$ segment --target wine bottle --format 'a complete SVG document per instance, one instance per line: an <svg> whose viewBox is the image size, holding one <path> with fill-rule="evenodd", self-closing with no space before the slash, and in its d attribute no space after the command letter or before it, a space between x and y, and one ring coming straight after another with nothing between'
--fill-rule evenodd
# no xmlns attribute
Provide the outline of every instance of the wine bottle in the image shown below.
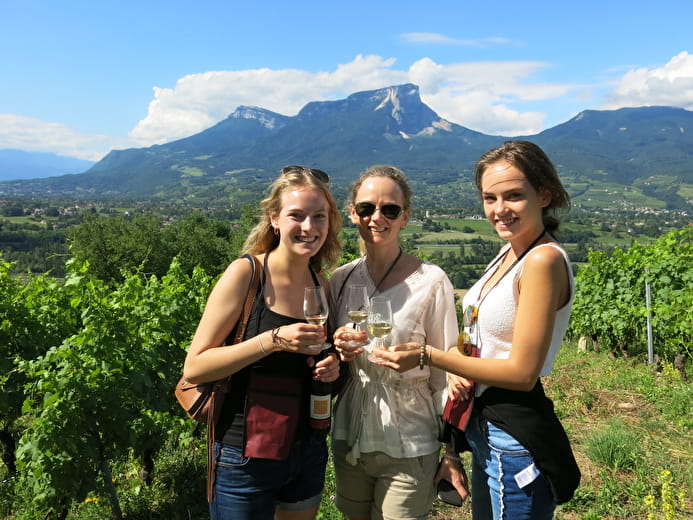
<svg viewBox="0 0 693 520"><path fill-rule="evenodd" d="M310 426L313 431L326 434L329 433L331 427L332 383L328 383L313 379L311 383L310 408ZM328 351L324 350L314 358L316 363L326 357Z"/></svg>

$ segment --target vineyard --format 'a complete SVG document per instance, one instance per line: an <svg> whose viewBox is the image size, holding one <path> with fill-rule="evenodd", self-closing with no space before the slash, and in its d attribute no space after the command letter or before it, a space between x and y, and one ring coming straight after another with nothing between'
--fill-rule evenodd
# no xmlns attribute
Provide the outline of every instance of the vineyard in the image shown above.
<svg viewBox="0 0 693 520"><path fill-rule="evenodd" d="M180 411L171 391L180 374L185 352L215 278L199 268L188 274L175 259L164 276L145 276L138 272L124 273L120 282L98 280L87 264L72 260L66 266L66 277L60 280L46 276L16 277L10 273L10 263L0 261L0 440L3 460L0 466L0 517L18 520L41 518L54 519L103 518L104 513L114 518L204 518L204 454L200 452L200 432ZM693 228L669 233L646 246L635 244L626 249L617 249L610 255L594 251L575 277L578 289L570 331L573 338L584 336L593 339L601 350L645 364L649 337L661 366L677 366L681 382L687 377L685 369L691 357L693 300ZM684 424L684 432L691 428L690 404L684 405ZM652 491L661 489L661 476L651 476ZM568 409L570 403L557 400L557 409ZM586 514L570 518L603 518ZM580 509L581 494L572 510ZM89 516L90 506L100 513ZM683 383L688 396L691 384ZM321 518L333 518L322 511Z"/></svg>

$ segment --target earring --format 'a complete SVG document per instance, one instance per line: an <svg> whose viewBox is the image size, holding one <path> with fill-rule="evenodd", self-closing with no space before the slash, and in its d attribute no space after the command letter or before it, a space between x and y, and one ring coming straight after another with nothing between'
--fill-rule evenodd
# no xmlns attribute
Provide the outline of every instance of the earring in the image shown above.
<svg viewBox="0 0 693 520"><path fill-rule="evenodd" d="M277 227L273 227L273 232L275 236L279 236L280 235L280 231Z"/></svg>

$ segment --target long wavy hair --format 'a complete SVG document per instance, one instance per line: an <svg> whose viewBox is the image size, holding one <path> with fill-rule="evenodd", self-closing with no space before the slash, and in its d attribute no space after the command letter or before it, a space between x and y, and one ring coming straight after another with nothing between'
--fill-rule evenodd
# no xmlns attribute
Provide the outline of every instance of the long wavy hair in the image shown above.
<svg viewBox="0 0 693 520"><path fill-rule="evenodd" d="M319 251L310 260L310 265L316 272L329 271L336 265L341 255L341 246L338 237L342 227L342 219L335 199L331 192L328 183L321 180L310 173L310 168L300 167L283 173L271 184L269 196L261 201L262 214L258 223L251 231L243 245L243 253L258 254L268 253L276 248L279 243L279 236L275 235L271 223L271 216L279 214L282 208L282 196L285 192L298 188L308 188L321 192L326 198L328 205L328 231L326 239Z"/></svg>
<svg viewBox="0 0 693 520"><path fill-rule="evenodd" d="M483 154L477 162L475 170L475 181L480 193L482 189L482 178L485 171L491 164L501 160L506 161L522 171L531 185L538 193L543 192L550 194L550 203L542 209L542 219L546 230L551 233L556 232L560 224L559 214L560 210L567 210L570 206L570 198L561 181L554 165L545 152L537 145L528 141L516 140L518 141L507 141L501 146L490 150Z"/></svg>

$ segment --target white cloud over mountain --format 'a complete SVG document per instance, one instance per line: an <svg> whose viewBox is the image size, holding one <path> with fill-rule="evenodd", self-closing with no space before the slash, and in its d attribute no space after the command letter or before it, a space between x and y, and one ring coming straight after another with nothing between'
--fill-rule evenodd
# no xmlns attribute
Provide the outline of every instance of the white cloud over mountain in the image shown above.
<svg viewBox="0 0 693 520"><path fill-rule="evenodd" d="M633 69L606 84L577 84L545 81L536 79L554 64L536 61L472 62L441 64L427 58L420 59L404 70L397 68L395 59L371 55L358 55L351 62L338 65L334 70L313 72L294 69L255 69L231 71L213 71L183 76L172 88L153 87L153 97L148 106L147 115L135 125L127 137L82 134L60 124L12 114L0 114L0 148L47 151L96 161L111 149L159 144L198 133L225 118L240 105L256 106L290 116L295 115L307 102L341 99L352 93L405 83L419 84L422 100L443 118L471 129L494 135L531 135L546 128L547 104L563 104L580 110L591 108L612 109L625 106L667 105L693 109L693 57L686 52L681 52L664 65ZM415 34L407 37L435 39L433 34ZM449 44L474 44L462 41L445 41ZM573 116L574 112L566 115L564 121Z"/></svg>
<svg viewBox="0 0 693 520"><path fill-rule="evenodd" d="M607 96L607 102L603 108L611 109L626 106L653 106L657 105L672 106L693 110L693 56L686 52L681 52L664 65L660 67L649 68L639 68L628 72L617 82L616 86Z"/></svg>

